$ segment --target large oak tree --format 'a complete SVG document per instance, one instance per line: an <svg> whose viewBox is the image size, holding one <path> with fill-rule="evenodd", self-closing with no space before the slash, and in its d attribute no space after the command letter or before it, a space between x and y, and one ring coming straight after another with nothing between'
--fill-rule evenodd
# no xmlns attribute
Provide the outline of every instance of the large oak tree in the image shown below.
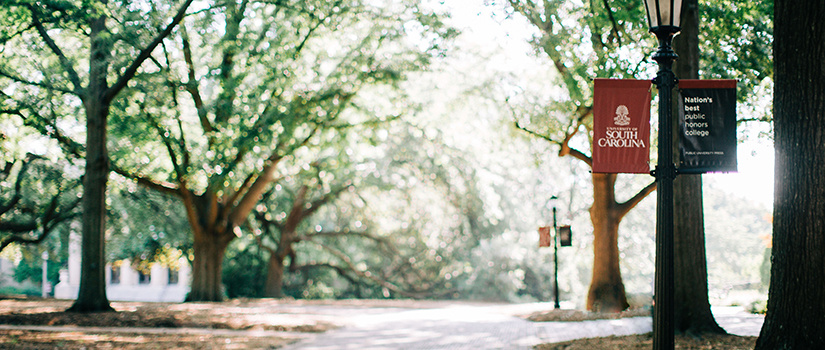
<svg viewBox="0 0 825 350"><path fill-rule="evenodd" d="M755 349L816 349L825 344L825 179L822 175L825 170L825 139L822 134L825 126L825 66L822 59L825 55L825 2L812 1L808 2L777 0L775 4L775 39L774 43L775 75L774 113L775 167L774 209L771 275L766 317Z"/></svg>
<svg viewBox="0 0 825 350"><path fill-rule="evenodd" d="M387 4L362 3L358 1L292 1L275 2L242 0L218 3L191 17L180 30L176 42L154 60L156 70L134 88L135 99L123 105L122 131L115 171L148 187L178 197L184 206L193 236L193 279L188 301L213 301L222 299L221 280L223 258L229 244L243 233L243 226L266 192L282 177L296 174L315 160L316 152L353 125L374 123L398 117L406 108L403 101L388 102L399 91L392 88L408 71L423 68L443 37L450 34L441 24L438 16L410 1ZM130 135L135 127L152 136L138 139Z"/></svg>
<svg viewBox="0 0 825 350"><path fill-rule="evenodd" d="M86 157L83 191L81 284L78 297L70 310L82 312L111 310L105 289L105 220L107 183L110 170L107 143L108 122L111 106L133 78L138 74L143 64L183 18L192 0L188 0L179 5L175 2L147 2L139 6L125 6L105 0L76 2L62 1L8 1L3 11L5 22L2 43L4 47L0 76L18 89L13 97L4 95L4 112L18 115L42 130L46 134L62 142L69 154ZM75 115L60 115L75 112L79 109L85 118L85 142L76 142L62 128L60 119L74 120Z"/></svg>

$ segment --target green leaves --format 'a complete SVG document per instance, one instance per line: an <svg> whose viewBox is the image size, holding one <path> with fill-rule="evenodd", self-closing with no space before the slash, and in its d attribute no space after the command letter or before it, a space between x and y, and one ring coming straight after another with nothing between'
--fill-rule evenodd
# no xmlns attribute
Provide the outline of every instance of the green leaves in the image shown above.
<svg viewBox="0 0 825 350"><path fill-rule="evenodd" d="M752 1L748 2L728 1L709 1L699 5L704 15L700 23L700 46L701 58L700 75L707 79L735 79L739 81L738 98L743 101L764 79L773 79L773 56L772 52L773 32L773 1Z"/></svg>

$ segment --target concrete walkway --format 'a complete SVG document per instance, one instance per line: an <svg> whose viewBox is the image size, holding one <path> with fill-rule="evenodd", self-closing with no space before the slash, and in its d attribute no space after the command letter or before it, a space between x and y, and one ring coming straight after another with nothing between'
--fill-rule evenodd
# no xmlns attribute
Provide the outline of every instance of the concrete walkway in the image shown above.
<svg viewBox="0 0 825 350"><path fill-rule="evenodd" d="M344 327L321 334L254 330L237 330L182 328L146 328L0 325L0 329L110 333L210 334L228 336L259 337L279 337L297 341L283 349L288 350L344 350L455 349L481 350L490 349L529 349L536 344L558 342L584 338L647 333L652 331L652 321L650 317L639 317L611 320L601 320L577 322L530 322L516 316L539 311L553 310L553 303L507 304L438 302L427 304L416 304L407 306L321 305L292 305L279 311L290 317L306 317L331 321ZM731 334L751 336L758 336L764 316L748 314L740 307L714 307L712 310L718 323Z"/></svg>
<svg viewBox="0 0 825 350"><path fill-rule="evenodd" d="M535 311L552 309L552 304L535 303L512 305L470 305L462 304L440 308L411 310L407 309L386 309L370 314L353 314L344 317L347 325L343 328L308 338L285 348L291 350L369 349L373 350L394 349L466 349L470 350L495 349L529 349L536 344L594 337L647 333L653 331L651 318L645 317L577 322L530 322L514 316ZM758 335L763 320L761 316L747 314L739 308L713 308L719 324L731 333L739 335Z"/></svg>

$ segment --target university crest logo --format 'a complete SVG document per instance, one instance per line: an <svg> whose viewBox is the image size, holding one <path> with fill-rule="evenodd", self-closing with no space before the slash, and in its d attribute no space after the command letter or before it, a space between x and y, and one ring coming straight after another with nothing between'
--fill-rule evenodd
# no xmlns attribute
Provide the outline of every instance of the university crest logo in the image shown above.
<svg viewBox="0 0 825 350"><path fill-rule="evenodd" d="M630 124L630 120L628 108L624 105L619 105L616 110L616 115L614 118L614 124L618 126L626 126Z"/></svg>

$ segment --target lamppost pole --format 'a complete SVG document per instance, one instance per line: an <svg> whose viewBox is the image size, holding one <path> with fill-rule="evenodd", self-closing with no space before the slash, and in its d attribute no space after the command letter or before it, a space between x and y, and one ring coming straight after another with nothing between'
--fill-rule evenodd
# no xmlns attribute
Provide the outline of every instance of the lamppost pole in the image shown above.
<svg viewBox="0 0 825 350"><path fill-rule="evenodd" d="M654 171L656 178L656 275L653 290L655 306L653 310L653 350L674 349L675 312L674 295L673 215L673 180L676 176L676 167L673 163L673 115L673 89L676 85L676 76L673 72L673 62L678 57L671 46L673 36L680 32L679 23L682 7L682 0L644 0L650 32L655 34L659 42L659 48L653 56L654 60L659 63L659 71L653 81L659 91L659 163Z"/></svg>
<svg viewBox="0 0 825 350"><path fill-rule="evenodd" d="M50 288L48 278L48 262L49 256L48 251L44 251L41 256L43 261L42 266L42 297L47 298L49 294L49 290Z"/></svg>
<svg viewBox="0 0 825 350"><path fill-rule="evenodd" d="M650 31L656 35L659 45L653 57L660 67L654 82L657 86L659 97L658 164L654 171L657 184L657 212L654 299L655 304L653 318L653 350L674 349L675 311L674 301L675 287L674 275L673 196L673 182L677 172L673 159L672 142L673 138L672 91L676 85L677 79L672 69L672 64L678 57L671 47L672 38L680 31L681 0L645 0Z"/></svg>
<svg viewBox="0 0 825 350"><path fill-rule="evenodd" d="M558 252L559 240L557 220L556 216L557 214L557 208L555 204L552 209L553 221L553 226L554 256L554 309L560 309L559 293L558 278Z"/></svg>
<svg viewBox="0 0 825 350"><path fill-rule="evenodd" d="M673 225L673 183L676 173L671 145L673 136L672 109L672 91L675 85L676 78L671 68L673 62L677 57L670 44L674 33L668 30L659 30L655 32L659 40L659 49L653 57L659 64L659 70L655 82L658 89L659 99L658 164L655 171L657 186L657 219L656 242L655 281L654 292L655 296L654 321L654 349L674 349L674 293L674 248Z"/></svg>

